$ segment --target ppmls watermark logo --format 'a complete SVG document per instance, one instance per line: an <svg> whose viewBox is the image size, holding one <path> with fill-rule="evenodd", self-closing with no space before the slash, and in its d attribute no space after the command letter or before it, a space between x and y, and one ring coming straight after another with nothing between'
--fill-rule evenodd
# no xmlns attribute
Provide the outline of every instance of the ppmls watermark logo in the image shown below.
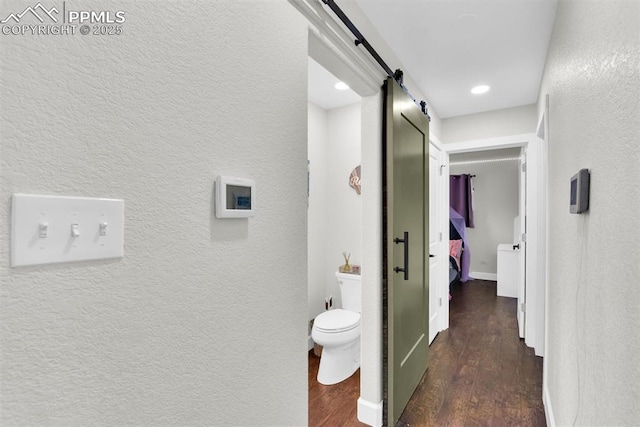
<svg viewBox="0 0 640 427"><path fill-rule="evenodd" d="M67 9L66 2L62 2L61 7L52 6L48 7L39 2L33 6L29 5L22 11L9 13L5 16L0 11L0 17L4 16L0 21L2 35L6 36L43 35L121 35L123 31L123 25L126 20L126 12L121 10L73 10Z"/></svg>

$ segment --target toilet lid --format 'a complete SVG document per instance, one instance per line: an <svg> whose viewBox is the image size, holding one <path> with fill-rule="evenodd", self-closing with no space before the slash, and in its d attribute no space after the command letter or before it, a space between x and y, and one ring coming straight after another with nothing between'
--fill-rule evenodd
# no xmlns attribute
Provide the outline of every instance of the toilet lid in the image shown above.
<svg viewBox="0 0 640 427"><path fill-rule="evenodd" d="M360 313L350 311L342 309L336 309L327 311L317 316L314 321L314 326L315 328L324 332L341 332L353 329L359 325L361 316Z"/></svg>

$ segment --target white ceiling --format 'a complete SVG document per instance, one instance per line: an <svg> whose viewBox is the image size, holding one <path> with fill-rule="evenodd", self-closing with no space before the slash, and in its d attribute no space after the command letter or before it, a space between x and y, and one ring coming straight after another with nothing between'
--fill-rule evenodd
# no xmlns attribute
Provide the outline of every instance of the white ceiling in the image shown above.
<svg viewBox="0 0 640 427"><path fill-rule="evenodd" d="M425 95L429 110L435 110L441 118L445 118L536 103L558 0L355 0L365 14L404 65L404 71L412 77ZM471 95L470 88L480 84L491 85L491 90L483 95ZM399 64L387 63L391 69L398 68ZM330 97L332 92L318 92L325 97ZM310 75L310 87L315 84Z"/></svg>
<svg viewBox="0 0 640 427"><path fill-rule="evenodd" d="M339 90L335 88L335 84L340 80L328 71L313 59L309 57L308 70L309 81L308 88L308 99L313 103L327 110L359 102L361 98L351 89L343 90Z"/></svg>

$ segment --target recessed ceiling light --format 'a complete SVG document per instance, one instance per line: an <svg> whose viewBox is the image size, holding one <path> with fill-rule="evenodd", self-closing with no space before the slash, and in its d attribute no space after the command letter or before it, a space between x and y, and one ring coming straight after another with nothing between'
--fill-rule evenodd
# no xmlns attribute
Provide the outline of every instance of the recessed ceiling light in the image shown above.
<svg viewBox="0 0 640 427"><path fill-rule="evenodd" d="M487 92L490 90L490 86L486 85L480 85L476 86L471 89L471 93L476 94L482 94Z"/></svg>
<svg viewBox="0 0 640 427"><path fill-rule="evenodd" d="M339 81L339 82L335 84L335 88L339 90L348 90L349 88L349 86L343 82L341 81Z"/></svg>

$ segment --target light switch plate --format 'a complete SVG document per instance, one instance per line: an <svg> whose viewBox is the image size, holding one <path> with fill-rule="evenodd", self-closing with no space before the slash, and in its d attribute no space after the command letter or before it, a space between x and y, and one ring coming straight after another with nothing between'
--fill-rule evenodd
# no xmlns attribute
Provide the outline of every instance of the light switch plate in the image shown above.
<svg viewBox="0 0 640 427"><path fill-rule="evenodd" d="M124 226L124 199L112 199L19 194L14 194L12 200L11 267L123 257Z"/></svg>

